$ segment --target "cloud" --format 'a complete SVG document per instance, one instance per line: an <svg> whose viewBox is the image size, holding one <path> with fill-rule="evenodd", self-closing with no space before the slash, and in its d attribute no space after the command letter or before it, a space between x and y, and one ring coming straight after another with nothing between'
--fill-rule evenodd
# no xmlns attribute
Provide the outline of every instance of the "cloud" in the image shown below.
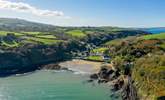
<svg viewBox="0 0 165 100"><path fill-rule="evenodd" d="M0 0L0 9L4 9L16 11L18 12L22 12L31 13L35 15L42 16L46 16L51 17L49 16L55 17L60 16L64 16L64 13L61 11L57 11L47 10L39 9L35 7L25 3L21 2L13 2L5 0Z"/></svg>

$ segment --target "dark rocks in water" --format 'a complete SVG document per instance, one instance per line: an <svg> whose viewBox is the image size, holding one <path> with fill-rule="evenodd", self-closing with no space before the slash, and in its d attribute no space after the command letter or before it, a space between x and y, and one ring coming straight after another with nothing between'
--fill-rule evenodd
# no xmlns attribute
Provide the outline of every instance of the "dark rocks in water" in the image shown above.
<svg viewBox="0 0 165 100"><path fill-rule="evenodd" d="M124 80L120 80L119 83L120 88L122 88L124 84Z"/></svg>
<svg viewBox="0 0 165 100"><path fill-rule="evenodd" d="M88 83L90 83L94 81L95 80L89 79L91 80L87 80Z"/></svg>
<svg viewBox="0 0 165 100"><path fill-rule="evenodd" d="M43 69L47 69L56 70L60 70L61 68L62 67L58 64L49 64L42 66Z"/></svg>
<svg viewBox="0 0 165 100"><path fill-rule="evenodd" d="M125 100L139 100L137 95L137 91L134 85L133 84L133 80L131 78L131 73L130 75L131 69L130 71L130 66L127 66L126 70L125 68L125 75L121 75L121 71L118 69L113 70L112 68L106 67L105 66L101 68L98 74L96 74L92 75L92 78L98 79L98 83L106 83L113 80L112 91L116 92L118 92L116 91L121 92L122 96L122 99Z"/></svg>
<svg viewBox="0 0 165 100"><path fill-rule="evenodd" d="M165 96L160 96L162 97L158 97L157 100L165 100Z"/></svg>
<svg viewBox="0 0 165 100"><path fill-rule="evenodd" d="M103 67L105 68L101 68L100 72L98 74L100 78L109 80L110 76L115 72L114 70L110 69Z"/></svg>
<svg viewBox="0 0 165 100"><path fill-rule="evenodd" d="M120 75L120 70L118 68L115 72L115 74L116 78L120 76L121 74Z"/></svg>
<svg viewBox="0 0 165 100"><path fill-rule="evenodd" d="M109 70L108 70L107 74L110 75L115 71L111 69Z"/></svg>
<svg viewBox="0 0 165 100"><path fill-rule="evenodd" d="M99 78L98 83L107 83L109 81L104 79L100 79Z"/></svg>
<svg viewBox="0 0 165 100"><path fill-rule="evenodd" d="M69 69L65 67L61 67L61 70L69 70Z"/></svg>
<svg viewBox="0 0 165 100"><path fill-rule="evenodd" d="M124 85L124 80L122 79L116 79L118 80L114 83L113 88L112 90L115 91L121 90Z"/></svg>
<svg viewBox="0 0 165 100"><path fill-rule="evenodd" d="M119 88L119 84L115 83L113 88L114 88L115 91L117 91L121 88Z"/></svg>
<svg viewBox="0 0 165 100"><path fill-rule="evenodd" d="M93 74L89 76L91 77L90 78L95 80L99 78L98 75L99 74Z"/></svg>

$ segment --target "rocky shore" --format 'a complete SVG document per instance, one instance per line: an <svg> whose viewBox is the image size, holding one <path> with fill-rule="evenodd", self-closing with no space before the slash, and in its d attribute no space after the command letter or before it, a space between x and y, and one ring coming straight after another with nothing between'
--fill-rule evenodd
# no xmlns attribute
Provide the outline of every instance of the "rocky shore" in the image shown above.
<svg viewBox="0 0 165 100"><path fill-rule="evenodd" d="M118 69L116 69L112 66L114 65L103 65L98 73L95 73L90 76L90 78L89 82L98 81L98 83L107 83L111 86L113 91L116 92L120 93L123 100L139 100L138 96L137 95L137 91L134 85L133 86L133 82L130 75L128 74L125 75L121 74L120 70ZM127 70L124 71L128 72Z"/></svg>
<svg viewBox="0 0 165 100"><path fill-rule="evenodd" d="M54 70L66 70L75 72L81 74L89 74L90 76L90 80L87 81L90 82L97 81L99 84L104 83L109 84L111 88L114 93L119 93L123 100L139 100L137 93L137 91L133 83L133 79L132 81L130 73L128 69L125 69L124 72L126 74L122 74L120 70L114 67L113 64L97 62L88 61L82 60L74 59L72 60L59 63L54 63L41 66L41 69ZM111 96L113 96L112 94Z"/></svg>

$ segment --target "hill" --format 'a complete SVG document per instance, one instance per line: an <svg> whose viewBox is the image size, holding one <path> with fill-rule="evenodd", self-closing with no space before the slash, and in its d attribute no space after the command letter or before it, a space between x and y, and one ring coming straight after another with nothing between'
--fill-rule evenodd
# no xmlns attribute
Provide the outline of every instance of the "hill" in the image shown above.
<svg viewBox="0 0 165 100"><path fill-rule="evenodd" d="M161 34L156 34L143 36L143 38L147 40L150 39L165 39L165 33L159 33Z"/></svg>
<svg viewBox="0 0 165 100"><path fill-rule="evenodd" d="M23 72L31 71L35 70L39 68L43 65L61 61L63 60L70 59L75 55L79 55L83 52L88 52L89 48L93 48L98 46L104 43L104 42L118 38L123 38L129 36L135 36L139 35L148 34L148 33L140 30L128 29L113 27L61 27L44 24L26 21L27 20L15 19L1 18L0 21L0 71L0 75L5 75Z"/></svg>
<svg viewBox="0 0 165 100"><path fill-rule="evenodd" d="M133 94L130 93L135 93L135 95L137 91L138 97L141 100L145 99L146 100L164 100L165 92L165 79L164 75L165 71L165 34L163 33L159 33L161 34L156 34L140 36L133 36L120 39L116 39L111 41L105 42L107 43L102 44L104 48L105 47L109 49L103 52L104 53L102 54L110 56L110 62L113 64L114 68L118 69L120 72L121 76L118 77L119 81L116 82L120 82L120 80L130 80L130 78L126 79L121 78L123 74L125 78L126 77L131 77L133 81L131 81L136 88L137 89L132 88L134 87L129 85L128 86L124 93L123 97L132 98L129 96ZM106 78L108 77L107 81L108 80L114 80L111 74L107 74ZM126 81L124 86L123 86L119 83L115 83L124 90L125 89L121 87L123 87L128 83Z"/></svg>
<svg viewBox="0 0 165 100"><path fill-rule="evenodd" d="M56 27L52 25L38 23L24 20L15 18L0 18L0 30L7 31L53 31Z"/></svg>

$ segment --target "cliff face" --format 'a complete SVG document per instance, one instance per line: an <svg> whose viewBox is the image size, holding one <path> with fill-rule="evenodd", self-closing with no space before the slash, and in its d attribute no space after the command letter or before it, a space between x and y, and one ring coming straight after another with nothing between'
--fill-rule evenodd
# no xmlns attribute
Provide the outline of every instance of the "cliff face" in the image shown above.
<svg viewBox="0 0 165 100"><path fill-rule="evenodd" d="M114 66L109 67L109 65L104 66L106 65L104 65L98 73L91 75L91 80L97 80L99 84L100 83L105 83L110 82L112 86L112 90L116 92L120 92L118 93L121 94L122 99L125 100L139 100L137 93L136 87L134 86L132 78L128 75L131 73L125 74L126 75L121 74L120 70L113 67ZM126 70L128 69L125 69L125 72L130 72Z"/></svg>
<svg viewBox="0 0 165 100"><path fill-rule="evenodd" d="M137 94L137 90L133 83L132 79L129 75L127 78L127 83L126 83L124 87L123 85L122 92L122 96L123 100L139 100L139 98Z"/></svg>
<svg viewBox="0 0 165 100"><path fill-rule="evenodd" d="M66 48L60 48L60 45L53 46L37 45L30 44L22 47L9 50L4 50L4 52L1 52L0 55L0 74L4 74L6 73L10 74L19 72L30 71L34 70L38 68L42 65L47 64L51 62L54 62L61 61L70 57L69 54L66 53Z"/></svg>

